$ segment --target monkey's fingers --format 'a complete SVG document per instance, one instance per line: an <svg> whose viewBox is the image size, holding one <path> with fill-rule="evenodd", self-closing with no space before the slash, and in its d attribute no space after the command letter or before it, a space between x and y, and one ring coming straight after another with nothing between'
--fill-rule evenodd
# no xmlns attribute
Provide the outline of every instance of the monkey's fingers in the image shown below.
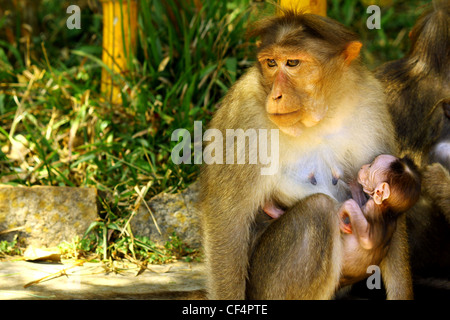
<svg viewBox="0 0 450 320"><path fill-rule="evenodd" d="M263 211L272 218L275 219L277 219L283 215L285 211L283 209L279 208L272 203L270 202L269 204L269 202L264 205Z"/></svg>
<svg viewBox="0 0 450 320"><path fill-rule="evenodd" d="M346 215L340 217L340 229L343 233L350 234L352 233L352 228L350 223L350 219L348 215L344 214Z"/></svg>

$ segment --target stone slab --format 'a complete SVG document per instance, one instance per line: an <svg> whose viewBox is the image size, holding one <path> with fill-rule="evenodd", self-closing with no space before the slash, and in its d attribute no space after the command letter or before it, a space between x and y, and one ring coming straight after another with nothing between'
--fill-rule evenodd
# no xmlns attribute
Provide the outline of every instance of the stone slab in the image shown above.
<svg viewBox="0 0 450 320"><path fill-rule="evenodd" d="M0 300L54 300L83 299L197 299L205 299L205 276L204 264L179 262L165 265L150 265L144 272L137 276L138 267L128 265L117 273L106 272L101 263L86 263L81 266L77 266L66 271L67 276L62 276L37 283L24 289L24 285L60 271L71 265L37 263L21 261L13 262L0 262Z"/></svg>
<svg viewBox="0 0 450 320"><path fill-rule="evenodd" d="M70 241L76 236L82 237L90 224L98 218L97 197L97 190L92 188L57 187L45 186L23 187L0 186L0 232L20 227L21 237L25 239L26 244L38 247L50 247L58 245L63 241ZM0 240L6 240L11 241L15 231L0 235Z"/></svg>

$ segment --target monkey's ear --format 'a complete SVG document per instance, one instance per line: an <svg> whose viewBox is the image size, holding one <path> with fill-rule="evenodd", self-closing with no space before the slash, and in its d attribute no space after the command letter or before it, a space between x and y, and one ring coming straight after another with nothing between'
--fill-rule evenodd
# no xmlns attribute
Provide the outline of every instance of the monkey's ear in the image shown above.
<svg viewBox="0 0 450 320"><path fill-rule="evenodd" d="M389 198L390 194L390 188L388 183L384 182L382 183L380 183L376 188L373 195L373 198L376 204L380 205L383 201Z"/></svg>
<svg viewBox="0 0 450 320"><path fill-rule="evenodd" d="M348 65L356 58L359 56L360 50L362 46L362 43L358 41L353 41L349 43L344 51L344 53L345 63Z"/></svg>
<svg viewBox="0 0 450 320"><path fill-rule="evenodd" d="M261 40L257 40L255 43L257 48L261 48L260 47L262 43L262 41Z"/></svg>

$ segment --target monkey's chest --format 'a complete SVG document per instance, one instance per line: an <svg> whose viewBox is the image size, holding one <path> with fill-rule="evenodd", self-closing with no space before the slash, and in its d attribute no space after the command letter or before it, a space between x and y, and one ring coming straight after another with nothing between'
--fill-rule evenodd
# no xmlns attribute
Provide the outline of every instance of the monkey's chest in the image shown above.
<svg viewBox="0 0 450 320"><path fill-rule="evenodd" d="M318 152L312 156L300 158L289 164L281 167L281 173L277 182L278 191L289 199L298 200L316 193L324 193L334 198L339 201L343 201L349 198L349 187L342 181L344 169L334 158Z"/></svg>

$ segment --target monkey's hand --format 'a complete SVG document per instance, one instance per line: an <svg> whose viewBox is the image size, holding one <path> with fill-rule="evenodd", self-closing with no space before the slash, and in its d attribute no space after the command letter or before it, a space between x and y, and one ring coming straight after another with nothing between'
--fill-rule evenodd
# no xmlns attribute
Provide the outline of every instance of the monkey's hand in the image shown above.
<svg viewBox="0 0 450 320"><path fill-rule="evenodd" d="M422 188L425 192L432 200L435 205L437 205L444 215L449 223L450 223L450 176L449 172L439 163L434 163L434 164L426 166L422 174Z"/></svg>
<svg viewBox="0 0 450 320"><path fill-rule="evenodd" d="M367 201L367 199L363 190L362 186L355 180L352 181L348 183L351 191L352 197L357 203L361 208Z"/></svg>
<svg viewBox="0 0 450 320"><path fill-rule="evenodd" d="M424 190L430 197L435 198L441 195L438 191L445 190L449 190L448 185L449 185L450 177L448 172L442 165L438 163L434 163L434 164L426 166L422 174L422 186ZM448 193L444 196L448 198Z"/></svg>
<svg viewBox="0 0 450 320"><path fill-rule="evenodd" d="M345 232L350 226L351 233L353 233L358 240L359 243L362 248L368 250L372 249L374 246L374 241L372 236L370 232L371 226L368 222L357 202L352 199L348 199L350 200L345 201L341 207L338 212L340 217L340 228ZM347 216L350 221L350 225L345 225L343 219Z"/></svg>
<svg viewBox="0 0 450 320"><path fill-rule="evenodd" d="M272 201L267 201L264 206L263 211L272 218L275 219L277 219L283 215L285 211L282 209L276 206Z"/></svg>
<svg viewBox="0 0 450 320"><path fill-rule="evenodd" d="M339 225L340 229L343 233L350 234L352 233L352 227L350 222L350 218L348 210L350 209L351 211L351 208L355 202L355 201L351 199L346 201L345 201L338 211L337 213L339 218Z"/></svg>

